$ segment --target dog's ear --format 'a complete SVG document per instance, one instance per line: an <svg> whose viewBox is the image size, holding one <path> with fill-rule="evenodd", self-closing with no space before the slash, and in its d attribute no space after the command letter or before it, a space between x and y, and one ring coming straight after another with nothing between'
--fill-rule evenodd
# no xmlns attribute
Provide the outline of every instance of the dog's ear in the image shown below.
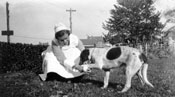
<svg viewBox="0 0 175 97"><path fill-rule="evenodd" d="M80 57L80 64L78 65L81 65L87 61L89 61L89 57L90 53L89 49L85 49L81 52Z"/></svg>

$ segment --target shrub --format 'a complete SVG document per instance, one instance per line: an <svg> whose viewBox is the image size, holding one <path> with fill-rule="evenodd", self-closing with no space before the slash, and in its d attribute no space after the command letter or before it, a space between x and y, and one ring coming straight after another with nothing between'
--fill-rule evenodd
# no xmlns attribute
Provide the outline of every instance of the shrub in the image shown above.
<svg viewBox="0 0 175 97"><path fill-rule="evenodd" d="M24 70L27 70L32 71L36 73L40 73L41 71L42 58L41 57L41 52L45 50L47 46L45 45L35 45L29 44L13 43L7 44L9 43L0 42L0 60L1 64L0 67L0 71L1 73L12 72Z"/></svg>

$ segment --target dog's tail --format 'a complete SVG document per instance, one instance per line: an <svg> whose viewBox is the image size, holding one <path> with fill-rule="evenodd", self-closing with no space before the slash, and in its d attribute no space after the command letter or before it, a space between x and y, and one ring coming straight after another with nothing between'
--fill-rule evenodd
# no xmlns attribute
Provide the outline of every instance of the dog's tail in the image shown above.
<svg viewBox="0 0 175 97"><path fill-rule="evenodd" d="M143 63L142 69L144 70L141 70L142 72L144 82L148 85L152 87L155 87L148 81L147 74L148 64L147 63Z"/></svg>
<svg viewBox="0 0 175 97"><path fill-rule="evenodd" d="M140 69L138 74L140 78L143 85L146 83L148 85L152 87L154 87L148 80L147 75L148 65L146 56L142 53L140 56L140 57L143 62L143 64Z"/></svg>

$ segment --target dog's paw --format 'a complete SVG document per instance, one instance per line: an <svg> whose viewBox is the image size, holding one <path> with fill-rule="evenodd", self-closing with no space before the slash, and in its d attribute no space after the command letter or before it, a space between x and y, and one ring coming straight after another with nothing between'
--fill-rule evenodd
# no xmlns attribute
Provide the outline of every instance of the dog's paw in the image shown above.
<svg viewBox="0 0 175 97"><path fill-rule="evenodd" d="M101 87L101 89L106 89L107 87L108 86L105 86Z"/></svg>
<svg viewBox="0 0 175 97"><path fill-rule="evenodd" d="M123 93L127 92L130 88L131 87L126 87L126 86L120 91L117 92L119 93Z"/></svg>
<svg viewBox="0 0 175 97"><path fill-rule="evenodd" d="M117 93L124 93L128 91L126 91L117 91Z"/></svg>
<svg viewBox="0 0 175 97"><path fill-rule="evenodd" d="M123 93L128 92L124 90L120 90L122 91L117 91L117 93Z"/></svg>
<svg viewBox="0 0 175 97"><path fill-rule="evenodd" d="M124 93L121 91L117 91L117 93Z"/></svg>
<svg viewBox="0 0 175 97"><path fill-rule="evenodd" d="M88 65L89 64L84 64L83 66L82 64L83 71L87 73L90 73L91 71L91 70Z"/></svg>
<svg viewBox="0 0 175 97"><path fill-rule="evenodd" d="M106 89L103 87L101 87L101 89Z"/></svg>

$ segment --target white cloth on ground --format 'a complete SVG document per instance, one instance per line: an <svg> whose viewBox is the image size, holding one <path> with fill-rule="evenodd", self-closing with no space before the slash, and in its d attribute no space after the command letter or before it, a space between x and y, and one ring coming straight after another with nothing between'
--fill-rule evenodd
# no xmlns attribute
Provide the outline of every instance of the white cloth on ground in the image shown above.
<svg viewBox="0 0 175 97"><path fill-rule="evenodd" d="M52 72L56 73L61 76L65 78L72 78L80 76L84 74L85 73L80 73L79 71L73 70L68 70L62 65L61 65L55 56L52 51L52 47L50 46L42 53L43 59L43 70L45 71L43 71L45 75L44 76L42 75L44 74L40 74L41 79L44 80L45 80L47 76L46 75L47 73ZM68 46L67 48L66 46L62 48L63 52L64 53L66 58L71 61L68 62L74 63L75 60L79 57L81 52L80 51L78 48ZM73 65L69 67L72 67L74 65L76 64L71 64L69 65ZM43 76L44 78L42 78Z"/></svg>

